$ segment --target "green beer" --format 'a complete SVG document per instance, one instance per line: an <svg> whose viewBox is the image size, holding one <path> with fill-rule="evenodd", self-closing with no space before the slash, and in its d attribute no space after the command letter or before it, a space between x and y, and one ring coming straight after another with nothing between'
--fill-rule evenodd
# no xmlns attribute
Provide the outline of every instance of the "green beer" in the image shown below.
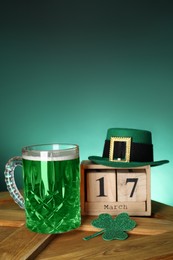
<svg viewBox="0 0 173 260"><path fill-rule="evenodd" d="M59 233L68 231L76 228L80 226L81 221L80 208L80 187L79 164L79 158L74 159L58 161L43 161L31 160L23 159L24 187L25 213L26 211L27 226L30 230L41 233Z"/></svg>
<svg viewBox="0 0 173 260"><path fill-rule="evenodd" d="M10 194L14 200L21 208L25 210L26 220L26 225L29 230L40 233L50 234L66 232L79 227L81 223L80 200L80 182L79 159L79 149L78 145L72 144L44 144L40 145L28 146L22 148L22 156L17 156L10 159L5 166L5 181ZM23 166L24 190L24 198L16 186L14 172L17 166Z"/></svg>

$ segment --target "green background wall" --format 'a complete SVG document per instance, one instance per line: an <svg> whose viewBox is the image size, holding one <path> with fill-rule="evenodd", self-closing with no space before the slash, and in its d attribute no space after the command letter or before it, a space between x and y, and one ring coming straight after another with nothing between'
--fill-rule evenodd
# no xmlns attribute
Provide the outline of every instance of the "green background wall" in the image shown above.
<svg viewBox="0 0 173 260"><path fill-rule="evenodd" d="M0 139L0 189L5 191L4 175L3 175L5 164L10 157L21 154L21 147L37 143L64 142L79 143L81 160L87 159L89 155L101 155L108 127L126 127L150 130L153 135L154 152L155 160L168 159L170 163L152 169L151 185L152 199L173 205L173 163L172 159L173 151L173 96L173 1L134 0L124 1L99 0L61 1L38 1L6 1L0 4L0 107L0 118L1 122ZM22 186L21 171L17 170L16 176L18 187Z"/></svg>

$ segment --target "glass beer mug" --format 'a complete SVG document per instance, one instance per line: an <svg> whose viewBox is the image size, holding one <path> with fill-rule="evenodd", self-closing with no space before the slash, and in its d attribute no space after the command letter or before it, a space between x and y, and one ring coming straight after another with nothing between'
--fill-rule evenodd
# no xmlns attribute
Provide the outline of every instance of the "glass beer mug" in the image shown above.
<svg viewBox="0 0 173 260"><path fill-rule="evenodd" d="M66 144L47 144L45 145L39 145L24 147L22 150L22 157L14 157L9 160L5 168L5 179L8 191L15 201L20 207L25 209L26 219L26 224L27 228L34 232L51 234L56 233L60 233L72 230L80 226L81 222L80 205L80 184L79 161L79 149L78 145ZM24 198L20 193L15 183L14 174L15 169L18 165L23 167L24 191Z"/></svg>

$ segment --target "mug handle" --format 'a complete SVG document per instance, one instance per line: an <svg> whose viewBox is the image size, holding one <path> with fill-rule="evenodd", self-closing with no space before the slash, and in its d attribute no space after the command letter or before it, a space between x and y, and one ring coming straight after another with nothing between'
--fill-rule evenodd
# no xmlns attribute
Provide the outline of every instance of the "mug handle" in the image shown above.
<svg viewBox="0 0 173 260"><path fill-rule="evenodd" d="M25 208L24 203L24 199L20 192L19 191L16 185L14 175L15 168L18 166L21 166L22 168L22 157L18 157L18 156L10 159L5 166L5 173L4 171L6 185L9 192L11 196L18 205L23 209Z"/></svg>

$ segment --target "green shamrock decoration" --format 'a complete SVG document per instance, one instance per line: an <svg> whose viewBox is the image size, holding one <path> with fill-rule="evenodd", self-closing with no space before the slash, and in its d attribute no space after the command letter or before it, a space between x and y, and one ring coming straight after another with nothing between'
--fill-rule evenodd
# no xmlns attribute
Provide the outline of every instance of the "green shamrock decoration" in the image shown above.
<svg viewBox="0 0 173 260"><path fill-rule="evenodd" d="M119 240L125 240L128 236L128 234L124 231L129 231L133 229L136 225L136 223L134 220L130 219L129 215L126 213L120 213L117 217L113 218L112 217L111 215L107 214L100 214L99 217L91 222L92 225L97 228L102 228L104 229L92 235L83 238L84 240L88 240L97 236L103 234L102 237L104 240L108 241L116 239Z"/></svg>

